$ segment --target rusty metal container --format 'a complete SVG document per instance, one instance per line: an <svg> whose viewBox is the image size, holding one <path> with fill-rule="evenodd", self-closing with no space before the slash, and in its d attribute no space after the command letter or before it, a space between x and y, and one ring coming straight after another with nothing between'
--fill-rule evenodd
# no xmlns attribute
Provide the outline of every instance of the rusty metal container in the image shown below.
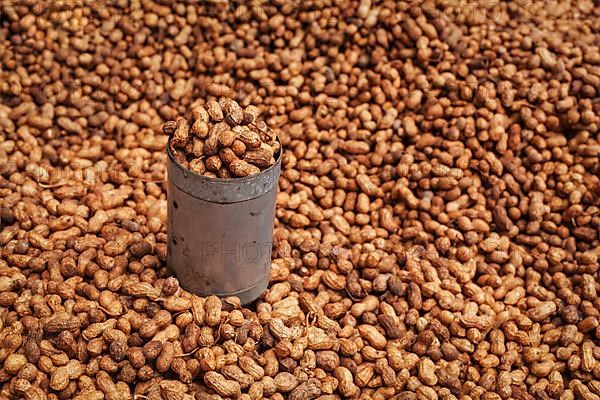
<svg viewBox="0 0 600 400"><path fill-rule="evenodd" d="M174 272L183 288L201 296L216 295L221 297L238 296L244 305L257 299L268 286L275 214L275 202L281 166L281 152L273 166L257 175L232 179L216 179L195 174L178 164L167 145L168 159L168 248L167 264Z"/></svg>

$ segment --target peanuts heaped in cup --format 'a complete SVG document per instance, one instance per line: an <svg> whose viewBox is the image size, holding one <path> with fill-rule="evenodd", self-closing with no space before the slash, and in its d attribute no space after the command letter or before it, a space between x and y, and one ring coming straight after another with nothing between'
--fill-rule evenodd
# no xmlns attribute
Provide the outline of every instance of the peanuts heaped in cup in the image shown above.
<svg viewBox="0 0 600 400"><path fill-rule="evenodd" d="M273 165L280 147L275 134L269 130L264 120L260 119L260 111L255 107L251 105L243 109L234 99L222 98L218 101L209 101L205 104L195 106L191 111L190 119L180 118L175 121L167 121L163 126L163 132L172 136L170 143L170 149L175 159L186 168L195 173L211 177L228 178L243 177L257 174Z"/></svg>

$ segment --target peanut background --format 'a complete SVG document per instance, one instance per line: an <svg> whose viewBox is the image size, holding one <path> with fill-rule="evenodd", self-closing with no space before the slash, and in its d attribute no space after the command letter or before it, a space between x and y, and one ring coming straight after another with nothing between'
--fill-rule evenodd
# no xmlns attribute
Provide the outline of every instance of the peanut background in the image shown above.
<svg viewBox="0 0 600 400"><path fill-rule="evenodd" d="M229 1L111 0L19 0L0 3L0 399L97 400L322 399L469 400L600 399L600 100L600 9L590 0L529 1L387 0ZM243 308L237 299L202 298L183 291L166 267L166 122L189 117L194 107L225 97L258 109L267 125L278 134L283 150L269 290L254 304Z"/></svg>

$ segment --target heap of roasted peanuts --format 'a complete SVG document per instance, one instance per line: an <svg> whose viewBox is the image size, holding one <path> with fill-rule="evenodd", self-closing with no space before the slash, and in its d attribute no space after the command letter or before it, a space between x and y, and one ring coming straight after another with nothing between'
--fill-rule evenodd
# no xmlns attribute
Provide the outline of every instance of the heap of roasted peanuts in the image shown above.
<svg viewBox="0 0 600 400"><path fill-rule="evenodd" d="M600 399L600 41L600 12L593 0L513 1L492 2L439 0L201 1L178 2L167 0L68 1L4 1L0 13L0 399L54 400L371 399L418 400ZM261 172L281 157L270 288L254 305L242 307L237 298L201 298L183 290L166 267L166 168L168 135L171 154L183 167L210 177L233 178Z"/></svg>

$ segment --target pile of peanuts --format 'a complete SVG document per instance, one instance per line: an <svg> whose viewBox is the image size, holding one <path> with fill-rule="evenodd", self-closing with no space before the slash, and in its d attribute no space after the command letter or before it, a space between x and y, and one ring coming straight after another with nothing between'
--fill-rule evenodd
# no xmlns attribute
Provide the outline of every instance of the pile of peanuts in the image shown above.
<svg viewBox="0 0 600 400"><path fill-rule="evenodd" d="M167 121L162 128L163 132L173 136L169 143L170 151L174 158L179 164L197 174L222 179L255 175L273 165L280 149L275 134L269 130L264 120L259 119L261 112L256 106L249 105L243 110L235 100L222 97L219 101L209 100L205 106L198 104L191 109L191 119L180 118L176 121Z"/></svg>
<svg viewBox="0 0 600 400"><path fill-rule="evenodd" d="M412 400L600 399L600 47L600 10L592 0L512 1L493 2L437 0L354 0L219 2L157 0L75 1L22 0L2 3L0 18L0 399L43 400L379 399ZM242 110L258 110L281 143L282 174L279 182L270 286L256 303L242 308L237 298L201 298L183 290L166 267L166 138L161 126L222 98L234 99Z"/></svg>

